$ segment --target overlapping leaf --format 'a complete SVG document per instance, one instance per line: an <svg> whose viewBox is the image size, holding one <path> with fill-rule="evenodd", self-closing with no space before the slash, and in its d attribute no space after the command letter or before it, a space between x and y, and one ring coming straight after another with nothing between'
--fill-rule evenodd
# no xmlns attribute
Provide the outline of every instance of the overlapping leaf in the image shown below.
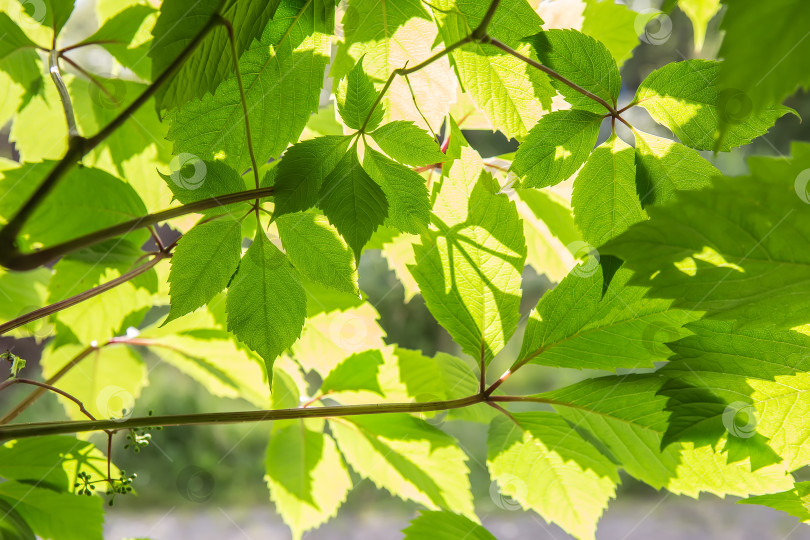
<svg viewBox="0 0 810 540"><path fill-rule="evenodd" d="M266 364L268 376L272 373L272 366L275 359L299 338L306 314L306 297L297 272L284 254L267 239L264 231L260 229L244 256L229 288L227 296L228 330L234 333L238 339L260 354Z"/></svg>
<svg viewBox="0 0 810 540"><path fill-rule="evenodd" d="M668 64L650 74L640 85L636 92L635 101L647 110L656 121L670 129L685 145L700 150L712 150L718 141L718 150L727 151L734 147L745 145L757 137L765 134L782 115L793 111L786 107L775 105L753 112L745 104L745 96L739 95L737 89L721 88L718 79L721 63L712 61L695 59ZM722 140L718 140L721 125L729 124Z"/></svg>
<svg viewBox="0 0 810 540"><path fill-rule="evenodd" d="M636 171L633 149L614 134L591 154L574 182L572 201L575 221L586 241L595 246L599 246L616 237L633 224L647 219L645 213L641 208L636 187Z"/></svg>
<svg viewBox="0 0 810 540"><path fill-rule="evenodd" d="M556 414L546 412L514 413L512 419L501 416L494 418L489 430L487 463L492 479L498 483L500 496L510 497L524 508L534 510L546 520L557 524L567 532L582 540L593 539L597 522L615 493L619 478L616 465Z"/></svg>
<svg viewBox="0 0 810 540"><path fill-rule="evenodd" d="M371 415L329 421L330 427L347 462L361 476L370 480L376 485L405 500L412 500L432 509L444 509L474 518L474 513L465 455L453 438L422 420L406 415Z"/></svg>
<svg viewBox="0 0 810 540"><path fill-rule="evenodd" d="M570 424L594 437L600 444L603 452L621 465L627 473L657 489L665 488L673 493L696 497L704 491L722 497L727 495L744 496L778 491L790 488L793 481L783 465L777 464L756 467L748 457L734 457L727 451L707 445L699 446L689 442L672 443L662 448L662 442L668 426L667 398L658 393L665 381L659 376L653 374L613 376L591 379L537 396L563 403L554 406Z"/></svg>
<svg viewBox="0 0 810 540"><path fill-rule="evenodd" d="M505 194L498 194L499 188L496 181L476 164L477 154L465 146L461 159L455 162L443 184L435 207L437 229L423 235L421 244L414 247L416 264L410 267L430 311L466 353L475 358L489 362L503 347L517 326L521 276L526 255L523 228L514 205Z"/></svg>
<svg viewBox="0 0 810 540"><path fill-rule="evenodd" d="M550 113L542 117L531 130L526 139L518 148L510 169L523 179L522 186L526 188L552 186L570 177L585 161L595 146L602 117L589 111L576 110L565 110Z"/></svg>
<svg viewBox="0 0 810 540"><path fill-rule="evenodd" d="M561 30L553 29L533 35L529 40L542 63L580 87L590 92L615 107L621 87L621 79L617 65L611 54L605 46L590 36L575 30ZM573 107L604 115L606 111L605 107L564 83L552 78L551 84Z"/></svg>
<svg viewBox="0 0 810 540"><path fill-rule="evenodd" d="M491 45L476 43L458 48L451 53L461 84L479 108L483 110L494 127L500 130L508 137L524 137L546 110L550 109L550 101L555 92L551 86L546 75ZM525 55L530 54L530 45L521 44L520 40L539 31L542 21L526 0L508 0L500 4L488 29L490 35ZM440 34L444 42L448 46L470 35L481 21L488 7L486 3L469 0L443 0L434 4L437 9L434 14L439 22Z"/></svg>
<svg viewBox="0 0 810 540"><path fill-rule="evenodd" d="M324 0L283 0L272 22L259 28L260 39L245 43L250 45L240 57L239 64L242 74L255 154L258 164L279 157L290 142L295 142L301 134L311 113L316 111L325 68L329 58L329 36L332 32L334 12L326 6ZM211 95L199 95L199 100L188 101L171 119L172 125L168 137L175 142L175 153L191 153L205 160L220 156L231 166L241 172L251 166L238 82L235 75L229 75ZM259 6L250 9L270 10L273 3L253 2L246 4ZM230 59L225 53L221 58Z"/></svg>
<svg viewBox="0 0 810 540"><path fill-rule="evenodd" d="M257 36L261 35L267 23L279 7L280 0L265 2L240 2L236 0L201 0L190 5L181 0L170 0L162 4L160 14L153 30L154 42L148 53L152 60L152 79L158 78L209 22L219 15L229 22L234 29L236 53L240 56ZM182 107L192 98L199 98L215 89L219 83L232 73L236 59L232 57L228 33L224 25L216 25L165 85L160 88L156 96L158 110Z"/></svg>
<svg viewBox="0 0 810 540"><path fill-rule="evenodd" d="M652 367L655 361L666 360L672 353L666 344L688 333L681 326L696 317L685 310L673 309L671 301L645 298L645 288L630 285L631 272L624 268L618 268L615 259L606 258L600 265L591 255L588 260L576 268L556 287L545 294L529 317L518 363L528 362L561 367L615 370L619 368Z"/></svg>
<svg viewBox="0 0 810 540"><path fill-rule="evenodd" d="M676 299L676 306L708 312L711 318L737 319L740 324L750 325L789 327L810 322L803 304L794 300L810 293L810 259L803 239L810 238L810 221L806 217L808 206L799 174L810 166L810 146L796 142L793 147L793 157L788 159L762 158L751 159L749 164L755 176L735 178L715 177L710 189L680 192L676 200L667 205L647 207L651 220L636 224L601 250L621 256L636 273L634 283L652 287L651 297Z"/></svg>

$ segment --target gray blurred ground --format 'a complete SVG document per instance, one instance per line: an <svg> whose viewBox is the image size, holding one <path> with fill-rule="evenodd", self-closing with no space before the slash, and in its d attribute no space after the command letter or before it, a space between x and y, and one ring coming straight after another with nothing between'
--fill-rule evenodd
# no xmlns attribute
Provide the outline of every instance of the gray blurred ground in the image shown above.
<svg viewBox="0 0 810 540"><path fill-rule="evenodd" d="M613 503L599 524L596 540L810 540L810 525L798 523L796 519L764 507L736 505L731 502L712 499L697 501L662 494L647 500L628 498ZM264 508L226 508L209 505L197 512L190 512L186 509L149 510L137 513L109 512L105 538L114 540L138 534L153 540L288 540L291 534L269 505ZM377 540L402 539L398 531L405 527L412 515L385 513L370 508L368 512L343 513L320 528L304 535L304 540L370 539ZM535 514L527 512L504 512L482 517L483 523L499 540L567 540L571 538L555 526L550 526Z"/></svg>

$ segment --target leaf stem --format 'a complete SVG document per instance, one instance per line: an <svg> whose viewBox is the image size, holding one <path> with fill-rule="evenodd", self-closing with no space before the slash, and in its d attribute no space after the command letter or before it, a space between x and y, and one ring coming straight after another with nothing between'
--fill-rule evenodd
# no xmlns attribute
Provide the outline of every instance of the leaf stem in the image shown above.
<svg viewBox="0 0 810 540"><path fill-rule="evenodd" d="M204 38L218 23L217 17L213 15L204 26L170 64L136 99L108 124L95 135L88 138L77 136L70 139L67 152L47 176L25 203L0 231L0 264L13 269L31 269L42 263L27 267L17 268L12 264L20 254L15 240L29 218L62 177L75 165L77 161L101 143L127 120L155 94L158 90L191 55Z"/></svg>
<svg viewBox="0 0 810 540"><path fill-rule="evenodd" d="M246 138L247 144L255 179L255 186L258 190L260 183L259 172L255 156L250 125L246 96L244 88L236 45L233 27L229 21L220 15L217 15L219 21L227 30L231 51L234 61L235 70L243 112L246 132Z"/></svg>
<svg viewBox="0 0 810 540"><path fill-rule="evenodd" d="M49 54L49 72L52 80L57 89L64 112L68 129L68 136L69 140L79 137L73 106L66 86L62 78L58 62L60 55L59 51L55 50L51 50Z"/></svg>
<svg viewBox="0 0 810 540"><path fill-rule="evenodd" d="M398 68L392 71L369 111L364 122L359 131L362 133L365 132L366 127L376 108L380 103L393 82L394 78L398 75L405 76L422 69L427 66L446 55L453 50L473 41L472 35L465 38L447 47L420 63L408 68Z"/></svg>
<svg viewBox="0 0 810 540"><path fill-rule="evenodd" d="M40 386L20 402L10 411L0 419L0 425L9 423L18 416L42 395L47 391L47 388ZM61 368L53 375L45 381L46 385L52 386L71 369L89 355L107 344L99 346L89 346L82 351Z"/></svg>
<svg viewBox="0 0 810 540"><path fill-rule="evenodd" d="M25 384L39 387L44 390L48 390L61 395L74 402L78 407L81 413L88 417L92 421L96 421L95 417L87 411L82 402L75 397L68 393L49 384L29 379L19 378L12 378L0 383L0 392L14 384Z"/></svg>
<svg viewBox="0 0 810 540"><path fill-rule="evenodd" d="M68 308L114 288L146 272L162 260L171 256L170 250L166 249L157 253L150 261L116 278L71 297L38 309L0 325L0 335L31 322Z"/></svg>
<svg viewBox="0 0 810 540"><path fill-rule="evenodd" d="M487 36L482 39L483 42L488 43L521 60L527 64L541 71L567 85L578 92L598 103L607 109L611 116L618 117L618 111L605 100L573 82L558 73L552 69L522 54L496 39Z"/></svg>

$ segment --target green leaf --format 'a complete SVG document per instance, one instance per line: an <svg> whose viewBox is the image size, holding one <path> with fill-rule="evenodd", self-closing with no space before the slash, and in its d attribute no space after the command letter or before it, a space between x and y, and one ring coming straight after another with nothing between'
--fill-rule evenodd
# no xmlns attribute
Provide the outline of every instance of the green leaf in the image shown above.
<svg viewBox="0 0 810 540"><path fill-rule="evenodd" d="M498 194L499 188L494 179L464 157L456 161L444 182L434 209L437 215L438 229L422 235L422 243L414 247L416 265L409 267L419 286L428 308L437 320L450 334L466 354L488 362L502 349L516 328L519 319L520 287L526 252L523 227L514 204L505 194Z"/></svg>
<svg viewBox="0 0 810 540"><path fill-rule="evenodd" d="M347 127L358 130L364 127L369 130L373 130L381 123L384 113L383 108L378 105L372 112L372 108L375 104L378 94L375 89L374 85L363 69L363 59L361 59L340 83L336 92L337 106L340 115ZM367 125L365 119L369 118Z"/></svg>
<svg viewBox="0 0 810 540"><path fill-rule="evenodd" d="M388 204L388 213L387 224L403 232L417 234L426 230L430 220L430 205L429 196L424 177L410 169L391 160L370 148L366 148L363 167L368 174L382 189Z"/></svg>
<svg viewBox="0 0 810 540"><path fill-rule="evenodd" d="M105 480L107 473L107 457L91 442L78 440L74 437L57 435L9 441L0 446L0 474L3 478L36 485L59 492L74 493L79 472L84 472L93 480ZM97 491L106 492L107 487L104 482L96 486ZM114 476L119 473L113 464L111 472Z"/></svg>
<svg viewBox="0 0 810 540"><path fill-rule="evenodd" d="M646 214L641 208L636 188L636 171L633 148L626 144L614 133L607 141L598 147L588 159L574 182L572 200L575 222L582 233L584 240L595 246L599 246L616 237L633 224L646 219Z"/></svg>
<svg viewBox="0 0 810 540"><path fill-rule="evenodd" d="M341 392L365 390L384 396L377 379L379 368L384 361L379 350L370 350L365 352L350 356L337 365L325 378L321 387L321 393Z"/></svg>
<svg viewBox="0 0 810 540"><path fill-rule="evenodd" d="M352 149L344 156L327 177L323 179L320 189L320 200L319 205L334 226L352 249L356 260L360 260L360 252L378 226L382 225L388 214L389 204L383 191L362 168L357 156L356 149Z"/></svg>
<svg viewBox="0 0 810 540"><path fill-rule="evenodd" d="M310 430L302 424L288 426L273 434L268 445L265 464L267 473L266 477L271 499L285 522L290 527L294 539L299 540L304 532L317 527L336 515L352 485L349 475L332 438L323 433Z"/></svg>
<svg viewBox="0 0 810 540"><path fill-rule="evenodd" d="M664 441L685 440L701 444L716 444L723 436L728 438L727 448L731 451L738 445L745 443L753 464L768 458L782 461L782 465L790 472L810 463L810 451L804 443L810 435L805 416L810 408L810 399L806 396L810 383L810 336L796 331L765 329L743 329L728 321L704 321L688 325L693 334L671 345L677 356L661 371L669 380L659 393L669 398L667 408L673 412Z"/></svg>
<svg viewBox="0 0 810 540"><path fill-rule="evenodd" d="M329 420L329 425L348 464L362 477L371 480L378 488L385 489L395 496L416 502L431 509L445 509L475 519L465 454L458 446L455 439L424 421L408 415L394 414L382 416L376 415Z"/></svg>
<svg viewBox="0 0 810 540"><path fill-rule="evenodd" d="M403 287L404 291L404 303L409 302L415 295L419 294L419 287L407 267L416 263L415 257L413 251L413 246L418 243L420 239L418 235L404 234L400 234L390 241L385 243L381 248L381 253L386 260L389 268L393 271Z"/></svg>
<svg viewBox="0 0 810 540"><path fill-rule="evenodd" d="M288 144L298 140L311 114L318 110L318 101L324 78L324 70L329 60L330 36L334 27L334 11L325 0L282 0L274 19L263 30L260 39L253 41L241 56L239 62L248 108L252 139L257 162L261 164L282 154ZM171 115L171 128L167 137L175 142L175 152L191 153L206 159L221 158L239 172L247 170L251 165L238 82L235 74L229 74L216 90L184 104L181 110Z"/></svg>
<svg viewBox="0 0 810 540"><path fill-rule="evenodd" d="M603 252L620 256L635 273L634 284L651 287L650 297L677 299L675 306L709 312L709 318L735 319L742 325L789 327L808 322L806 310L798 299L810 293L810 253L803 239L810 238L810 221L806 220L807 205L801 197L800 172L810 167L810 145L795 143L792 158L757 158L749 160L753 176L730 178L718 177L713 180L711 189L679 192L675 202L662 206L647 207L651 219L637 224L602 248Z"/></svg>
<svg viewBox="0 0 810 540"><path fill-rule="evenodd" d="M241 254L241 222L229 219L222 219L199 224L181 237L171 259L171 271L169 275L171 303L170 313L163 324L193 311L208 302L215 295L225 288L239 265Z"/></svg>
<svg viewBox="0 0 810 540"><path fill-rule="evenodd" d="M30 48L34 48L38 45L29 39L20 27L4 12L0 14L0 33L3 37L0 41L0 59L3 59L12 54L20 50Z"/></svg>
<svg viewBox="0 0 810 540"><path fill-rule="evenodd" d="M72 494L58 493L48 489L12 481L0 482L0 498L11 505L28 524L38 537L54 540L103 540L102 529L104 519L103 500L99 497L80 497Z"/></svg>
<svg viewBox="0 0 810 540"><path fill-rule="evenodd" d="M306 210L318 204L322 184L325 178L331 174L346 154L351 138L343 136L326 136L300 142L294 145L286 151L277 168L278 172L274 186L274 199L275 203L274 218L289 213Z"/></svg>
<svg viewBox="0 0 810 540"><path fill-rule="evenodd" d="M454 50L451 55L460 83L476 104L486 115L495 129L499 129L508 137L524 137L545 111L551 109L551 99L555 93L546 75L516 58L488 44L472 43ZM488 29L489 35L526 55L531 55L531 46L520 41L525 37L536 33L541 29L542 21L526 0L509 0L501 2ZM488 7L487 3L468 0L443 0L432 4L444 45L450 45L470 35L481 21Z"/></svg>
<svg viewBox="0 0 810 540"><path fill-rule="evenodd" d="M244 256L229 288L227 296L227 327L237 338L259 354L264 359L269 377L275 359L299 338L306 316L306 297L297 272L284 254L267 239L264 231L260 229Z"/></svg>
<svg viewBox="0 0 810 540"><path fill-rule="evenodd" d="M309 213L283 214L276 221L283 246L288 257L301 274L314 281L331 288L352 294L358 294L358 275L353 253L334 227L329 224L325 216Z"/></svg>
<svg viewBox="0 0 810 540"><path fill-rule="evenodd" d="M98 419L122 419L131 415L142 388L148 384L146 365L140 355L131 348L122 346L109 346L94 351L73 367L59 379L59 388L73 396L83 403L88 412ZM41 363L45 380L57 373L86 347L79 345L67 345L57 348L52 344L44 353ZM75 402L61 396L57 397L70 418L86 420Z"/></svg>
<svg viewBox="0 0 810 540"><path fill-rule="evenodd" d="M688 312L671 308L672 301L646 298L646 289L629 285L632 273L624 268L616 269L616 260L606 259L600 264L592 258L576 268L558 285L542 297L536 308L530 314L517 364L528 362L560 367L614 370L621 368L652 367L654 362L666 359L673 353L664 345L688 333L681 327L696 317Z"/></svg>
<svg viewBox="0 0 810 540"><path fill-rule="evenodd" d="M0 523L0 538L7 540L37 540L30 527L15 508L10 503L0 498L0 510L3 514L4 518Z"/></svg>
<svg viewBox="0 0 810 540"><path fill-rule="evenodd" d="M335 368L340 361L352 354L359 353L372 349L380 349L386 346L384 340L385 334L378 322L379 314L369 302L361 302L355 297L359 305L353 306L342 306L336 309L330 306L325 306L324 310L308 318L300 339L292 348L293 355L305 369L317 372L322 378ZM321 296L311 297L311 303L319 303Z"/></svg>
<svg viewBox="0 0 810 540"><path fill-rule="evenodd" d="M330 73L337 83L343 77L362 59L365 72L377 86L384 84L393 71L400 68L417 65L440 51L442 47L437 37L438 31L426 6L420 0L398 0L394 9L388 3L365 0L348 0L342 21L343 39L339 42ZM424 115L427 123L438 127L456 99L457 84L447 57L441 57L421 70L404 77L395 77L381 103L387 120L398 119L410 120ZM419 120L417 124L426 129L425 120Z"/></svg>
<svg viewBox="0 0 810 540"><path fill-rule="evenodd" d="M554 406L568 422L600 444L603 452L619 463L627 473L657 489L665 488L670 492L697 498L702 491L722 497L729 495L740 496L777 491L789 488L792 482L782 465L753 468L750 459L732 459L728 452L716 450L708 445L698 448L692 442L675 443L662 448L662 440L667 427L670 414L666 409L666 397L658 394L664 381L661 376L652 375L623 375L590 379L537 396L556 401Z"/></svg>
<svg viewBox="0 0 810 540"><path fill-rule="evenodd" d="M154 273L146 273L107 291L58 312L54 317L57 322L65 326L81 342L86 344L95 341L102 343L113 336L122 334L130 324L137 326L146 310L154 304L153 293L157 286ZM48 303L54 303L73 296L93 287L121 276L134 258L128 253L123 256L124 262L119 265L113 259L114 250L109 258L103 253L97 258L89 257L85 260L73 256L65 257L54 266L54 273L49 284ZM139 320L124 324L131 317L135 317ZM98 244L108 248L112 244L108 243ZM88 250L91 255L94 250Z"/></svg>
<svg viewBox="0 0 810 540"><path fill-rule="evenodd" d="M102 170L83 167L71 170L53 189L33 213L22 230L21 236L32 242L40 242L46 246L75 238L79 236L135 218L141 217L147 213L145 206L133 188L119 179ZM26 174L26 184L15 190L14 199L8 201L8 208L18 208L22 205L12 207L16 200L25 200L53 166L53 162L46 162L28 165L12 171L5 171L4 185L7 181L10 188ZM140 230L129 234L126 238L142 242L147 238L148 232ZM30 171L33 176L27 176Z"/></svg>
<svg viewBox="0 0 810 540"><path fill-rule="evenodd" d="M201 309L174 321L144 330L139 336L148 342L149 350L162 360L196 381L214 396L236 399L243 399L260 408L267 408L270 400L269 389L263 361L256 355L237 343L232 334L224 330L207 309Z"/></svg>
<svg viewBox="0 0 810 540"><path fill-rule="evenodd" d="M742 110L738 111L734 91L722 90L719 85L720 62L696 59L671 63L651 73L639 86L634 101L647 110L655 121L669 128L685 145L700 150L713 150L718 137L721 124L733 120L719 145L718 149L724 151L747 144L768 131L777 119L793 110L780 106L773 106L745 116Z"/></svg>
<svg viewBox="0 0 810 540"><path fill-rule="evenodd" d="M510 497L524 508L534 510L547 521L555 523L578 539L593 539L597 523L609 501L614 497L619 478L616 466L595 447L570 426L557 414L545 412L512 414L513 420L500 415L494 419L489 430L487 463L492 479L498 483L500 496Z"/></svg>
<svg viewBox="0 0 810 540"><path fill-rule="evenodd" d="M171 145L165 140L167 127L154 112L154 101L150 99L99 145L92 151L83 157L83 165L102 169L125 180L137 190L150 213L165 209L167 202L171 197L170 187L155 177L155 169L166 169L171 159ZM93 81L78 77L68 81L68 88L75 110L81 112L77 118L77 124L80 132L86 134L95 133L104 128L120 114L139 96L146 90L147 85L117 78L107 78L95 76ZM115 47L126 47L122 45L110 44Z"/></svg>
<svg viewBox="0 0 810 540"><path fill-rule="evenodd" d="M403 540L456 540L462 538L466 540L497 540L485 528L466 517L449 512L433 511L421 511L419 516L411 521L409 526L402 531L405 535Z"/></svg>
<svg viewBox="0 0 810 540"><path fill-rule="evenodd" d="M279 0L267 2L240 2L236 0L201 0L190 6L183 0L166 0L161 6L161 11L153 30L153 44L148 53L152 61L152 80L163 73L181 52L218 12L234 28L236 55L241 56L255 38L260 35L280 4ZM202 41L167 83L161 87L155 97L158 110L178 108L193 98L199 98L215 89L220 82L234 71L234 60L226 29L223 25L217 25Z"/></svg>
<svg viewBox="0 0 810 540"><path fill-rule="evenodd" d="M98 30L74 45L98 44L115 56L121 45L125 48L134 39L145 19L156 12L152 6L144 4L136 4L122 10L104 22Z"/></svg>
<svg viewBox="0 0 810 540"><path fill-rule="evenodd" d="M418 402L460 399L476 394L479 390L479 377L463 359L441 352L432 357L428 357L419 352L398 347L395 351L399 373L399 378L404 385L408 395ZM483 403L447 411L447 418L488 423L496 413L491 407ZM423 417L428 413L421 413Z"/></svg>
<svg viewBox="0 0 810 540"><path fill-rule="evenodd" d="M709 23L719 11L721 7L720 0L679 0L677 4L680 9L687 15L692 23L693 27L694 48L698 53L702 51L705 39L707 27Z"/></svg>
<svg viewBox="0 0 810 540"><path fill-rule="evenodd" d="M188 154L181 154L174 157L170 166L171 170L170 174L166 175L159 172L171 190L175 199L184 204L237 192L245 190L245 183L236 171L221 161L204 161L195 156ZM220 210L215 208L218 213L228 212L223 206Z"/></svg>
<svg viewBox="0 0 810 540"><path fill-rule="evenodd" d="M664 204L674 199L677 192L683 190L696 190L710 186L712 177L721 173L695 150L674 141L635 130L636 142L636 181L640 202L644 208L652 204Z"/></svg>
<svg viewBox="0 0 810 540"><path fill-rule="evenodd" d="M741 112L749 112L754 119L763 114L768 114L787 97L795 93L798 88L810 89L810 76L804 66L804 59L810 55L810 45L804 29L810 25L810 15L803 5L789 0L776 0L764 3L749 2L723 2L729 6L724 14L720 29L725 35L718 55L725 59L720 67L719 82L723 87L731 90L729 95L738 98L741 106ZM728 118L729 130L727 137L732 137L736 127L736 117Z"/></svg>
<svg viewBox="0 0 810 540"><path fill-rule="evenodd" d="M810 482L796 482L794 489L777 493L770 494L751 497L738 501L738 504L752 504L761 505L776 509L784 512L799 519L800 522L805 523L810 522Z"/></svg>
<svg viewBox="0 0 810 540"><path fill-rule="evenodd" d="M48 282L51 276L50 270L46 268L39 269L27 272L14 272L0 269L0 296L6 300L0 303L0 322L5 323L23 314L44 306L47 296ZM41 339L45 337L45 321L41 320L33 322L4 334L9 337L33 337Z"/></svg>
<svg viewBox="0 0 810 540"><path fill-rule="evenodd" d="M426 131L409 121L394 121L383 125L370 133L371 137L388 156L403 164L415 167L426 166L443 162L447 159L435 140Z"/></svg>
<svg viewBox="0 0 810 540"><path fill-rule="evenodd" d="M564 278L575 263L574 259L578 246L582 246L582 237L574 222L570 202L558 194L548 190L528 189L515 189L519 199L526 205L518 204L518 210L523 221L527 247L527 265L531 265L537 273L545 274L552 282L559 282Z"/></svg>
<svg viewBox="0 0 810 540"><path fill-rule="evenodd" d="M615 107L621 88L621 79L616 61L606 47L594 38L576 30L566 30L552 29L535 34L527 40L533 47L541 62L572 82L604 100ZM607 111L603 106L556 79L552 79L550 84L575 108L590 111L596 114L604 115Z"/></svg>
<svg viewBox="0 0 810 540"><path fill-rule="evenodd" d="M563 110L549 113L541 118L529 133L526 139L519 146L510 169L522 178L522 186L527 188L552 186L570 177L585 161L595 146L602 117L587 111L573 110Z"/></svg>
<svg viewBox="0 0 810 540"><path fill-rule="evenodd" d="M626 5L616 3L610 0L585 0L585 6L583 14L582 32L596 39L608 48L620 68L630 58L633 50L639 44L638 33L636 23L639 14Z"/></svg>

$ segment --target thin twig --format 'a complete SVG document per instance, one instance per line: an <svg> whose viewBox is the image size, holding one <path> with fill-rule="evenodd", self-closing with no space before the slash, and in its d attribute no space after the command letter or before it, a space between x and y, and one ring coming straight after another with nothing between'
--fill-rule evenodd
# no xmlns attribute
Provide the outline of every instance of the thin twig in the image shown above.
<svg viewBox="0 0 810 540"><path fill-rule="evenodd" d="M0 264L14 270L30 270L50 262L70 252L91 246L108 239L118 236L171 219L193 213L197 213L207 209L243 202L253 199L269 197L273 195L274 190L272 186L253 190L248 190L209 198L137 218L49 247L30 253L3 253L0 244Z"/></svg>
<svg viewBox="0 0 810 540"><path fill-rule="evenodd" d="M487 404L506 416L514 423L519 426L521 425L519 423L510 412L498 404L491 401L486 401Z"/></svg>
<svg viewBox="0 0 810 540"><path fill-rule="evenodd" d="M68 129L68 139L78 138L79 134L74 113L72 102L66 86L62 78L60 69L58 64L59 56L59 52L53 49L49 55L49 73L57 89L63 108Z"/></svg>
<svg viewBox="0 0 810 540"><path fill-rule="evenodd" d="M70 394L49 384L29 379L19 378L15 378L9 379L0 384L0 391L1 391L15 384L26 384L39 387L61 395L74 402L78 407L81 413L88 417L92 421L96 420L94 416L90 414L84 406L82 402Z"/></svg>
<svg viewBox="0 0 810 540"><path fill-rule="evenodd" d="M408 68L398 68L392 71L369 111L364 122L359 131L362 133L365 132L366 127L376 108L380 103L397 75L407 75L420 70L446 55L453 50L473 41L472 37L469 36L447 47L420 63Z"/></svg>
<svg viewBox="0 0 810 540"><path fill-rule="evenodd" d="M171 256L168 251L161 251L156 254L152 260L114 279L78 294L60 301L38 309L9 321L0 325L0 335L28 323L60 311L89 299L114 288L144 273L153 267L160 261Z"/></svg>
<svg viewBox="0 0 810 540"><path fill-rule="evenodd" d="M613 106L603 99L561 75L552 69L522 54L496 39L487 36L482 42L488 43L521 60L531 66L542 71L551 77L556 79L589 98L605 107L612 116L618 116L618 113Z"/></svg>
<svg viewBox="0 0 810 540"><path fill-rule="evenodd" d="M445 401L343 405L323 407L208 413L200 413L138 417L119 420L43 422L0 426L0 441L12 439L45 435L97 431L109 429L130 429L140 427L203 425L255 422L289 419L339 417L374 414L430 412L462 408L482 402L484 398L479 394L468 397Z"/></svg>
<svg viewBox="0 0 810 540"><path fill-rule="evenodd" d="M117 99L115 97L94 75L86 70L77 63L67 56L63 54L60 54L60 58L64 60L75 69L91 81L96 86L114 103L118 105Z"/></svg>
<svg viewBox="0 0 810 540"><path fill-rule="evenodd" d="M258 190L260 183L259 172L255 155L250 126L247 102L241 72L239 65L239 58L236 47L236 42L233 27L229 21L220 15L218 15L219 21L226 29L228 34L232 55L234 60L235 70L242 106L246 131L246 138L247 144L255 179L255 186ZM259 204L257 199L256 204Z"/></svg>
<svg viewBox="0 0 810 540"><path fill-rule="evenodd" d="M20 402L10 411L0 419L0 425L9 423L18 416L47 391L47 388L40 386ZM93 352L107 344L95 347L91 346L87 347L56 372L55 374L45 381L45 384L52 386L68 372L72 368Z"/></svg>

